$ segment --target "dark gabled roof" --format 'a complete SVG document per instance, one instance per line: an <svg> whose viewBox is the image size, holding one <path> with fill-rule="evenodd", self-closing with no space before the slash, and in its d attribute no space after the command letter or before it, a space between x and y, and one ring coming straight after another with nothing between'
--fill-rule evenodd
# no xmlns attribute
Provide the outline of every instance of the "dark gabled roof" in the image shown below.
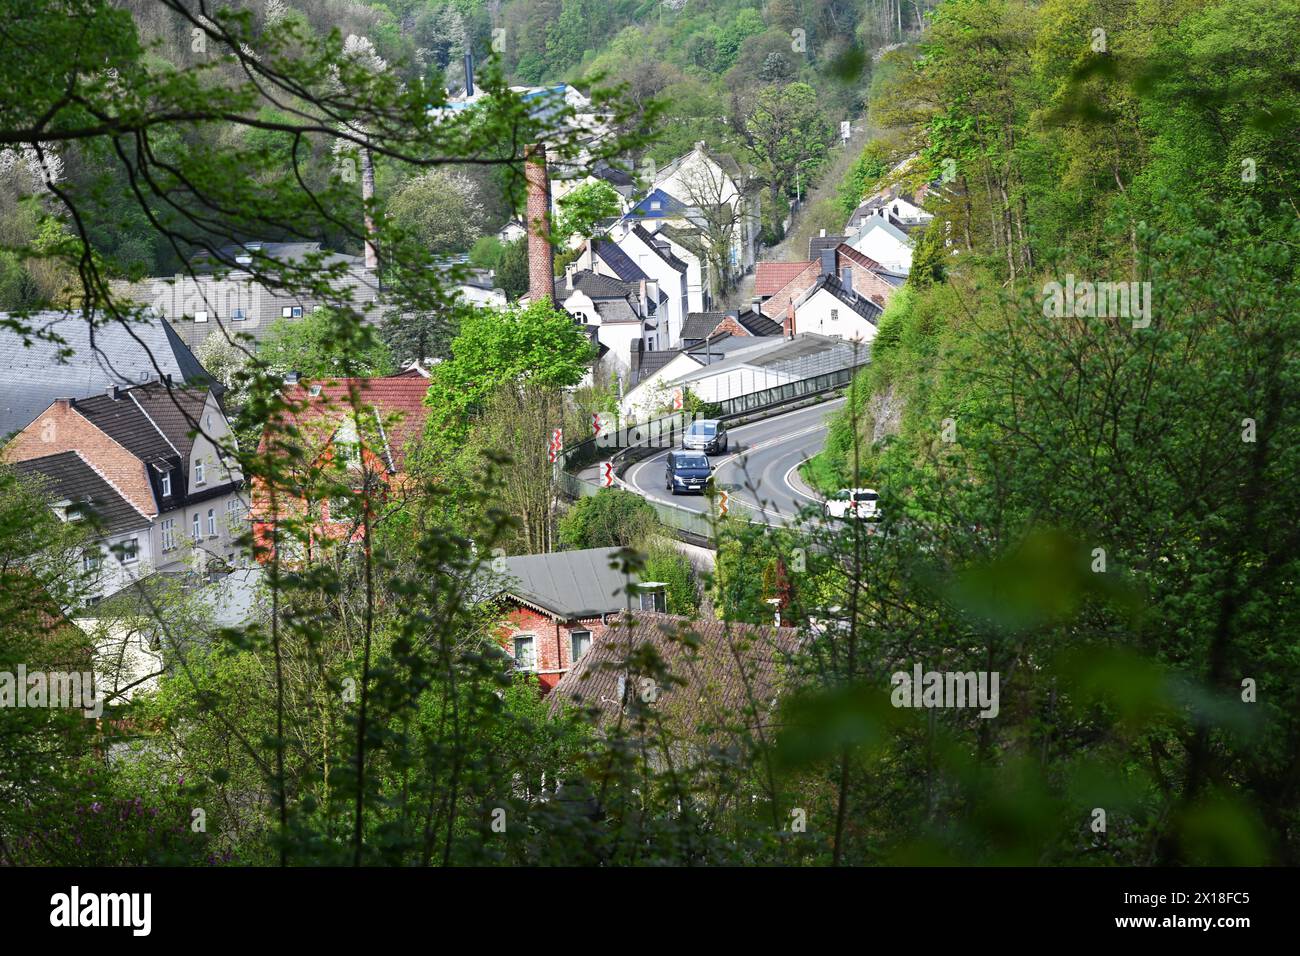
<svg viewBox="0 0 1300 956"><path fill-rule="evenodd" d="M163 433L159 427L133 398L134 389L122 389L114 399L104 395L74 401L71 406L92 424L145 464L175 463L182 453Z"/></svg>
<svg viewBox="0 0 1300 956"><path fill-rule="evenodd" d="M682 340L702 340L713 332L713 331L728 315L724 312L694 312L688 314L687 318L683 325L681 334Z"/></svg>
<svg viewBox="0 0 1300 956"><path fill-rule="evenodd" d="M688 265L673 253L665 240L660 240L638 223L633 227L632 232L657 255L674 270L680 272L687 272Z"/></svg>
<svg viewBox="0 0 1300 956"><path fill-rule="evenodd" d="M60 337L67 345L28 336L28 344L4 322L9 316L0 312L0 439L25 427L59 398L79 399L102 393L107 385L132 386L161 374L171 375L175 382L204 383L212 380L164 318L156 317L128 323L96 317L92 343L90 325L80 312L41 312L25 317L23 324L47 335ZM60 352L66 348L70 354L60 360Z"/></svg>
<svg viewBox="0 0 1300 956"><path fill-rule="evenodd" d="M202 417L208 395L207 389L173 386L170 391L161 382L129 390L131 395L183 458L188 459L195 438L190 434L202 427Z"/></svg>
<svg viewBox="0 0 1300 956"><path fill-rule="evenodd" d="M650 278L616 243L606 239L597 238L592 240L592 249L593 255L601 259L615 274L619 279L625 282L638 282Z"/></svg>
<svg viewBox="0 0 1300 956"><path fill-rule="evenodd" d="M836 297L839 301L872 324L876 325L884 310L869 298L846 289L836 275L824 274L797 300L796 308L816 295L818 291L823 289Z"/></svg>
<svg viewBox="0 0 1300 956"><path fill-rule="evenodd" d="M256 264L259 258L289 264L305 264L309 258L323 266L333 265L340 262L355 266L363 264L362 257L322 250L320 242L251 242L233 243L217 247L215 256L207 250L201 250L192 257L191 263L194 268L238 269ZM246 256L253 262L245 263L238 261Z"/></svg>
<svg viewBox="0 0 1300 956"><path fill-rule="evenodd" d="M604 299L594 303L595 310L601 319L602 323L640 321L640 317L627 298L620 299Z"/></svg>
<svg viewBox="0 0 1300 956"><path fill-rule="evenodd" d="M630 368L630 385L634 387L660 370L683 353L681 349L650 351L646 351L639 346L631 355ZM645 340L638 340L643 344Z"/></svg>
<svg viewBox="0 0 1300 956"><path fill-rule="evenodd" d="M620 549L597 548L583 550L519 556L504 559L502 592L563 620L595 617L627 608L628 600L625 590L630 580L633 584L639 579L635 574L627 575L611 566Z"/></svg>
<svg viewBox="0 0 1300 956"><path fill-rule="evenodd" d="M591 706L596 710L598 726L613 723L621 717L624 700L619 688L635 692L637 675L627 665L639 649L651 646L676 680L661 688L652 707L674 735L698 742L723 736L727 730L768 726L777 718L774 704L784 684L785 671L799 647L798 629L726 622L708 618L693 619L649 611L620 614L603 634L598 635L570 672L561 679L549 696L552 715L567 705Z"/></svg>
<svg viewBox="0 0 1300 956"><path fill-rule="evenodd" d="M843 236L836 235L832 236L821 235L809 238L809 247L808 258L811 262L819 260L823 250L832 249L836 248L843 240Z"/></svg>
<svg viewBox="0 0 1300 956"><path fill-rule="evenodd" d="M592 170L592 175L597 178L606 181L617 188L622 187L629 188L635 185L635 179L631 173L608 165L603 164Z"/></svg>
<svg viewBox="0 0 1300 956"><path fill-rule="evenodd" d="M567 288L567 277L556 280L555 291L558 302L567 298L571 291L580 291L594 300L603 299L623 299L629 296L639 297L639 283L628 282L600 274L590 270L579 270L572 273L573 290Z"/></svg>
<svg viewBox="0 0 1300 956"><path fill-rule="evenodd" d="M40 479L42 493L50 502L69 501L77 505L86 518L94 520L105 534L114 535L135 529L148 528L150 520L139 512L74 450L52 455L15 463L12 468L22 477Z"/></svg>
<svg viewBox="0 0 1300 956"><path fill-rule="evenodd" d="M781 335L783 331L782 324L754 310L747 310L738 314L737 319L738 323L752 335L757 337Z"/></svg>

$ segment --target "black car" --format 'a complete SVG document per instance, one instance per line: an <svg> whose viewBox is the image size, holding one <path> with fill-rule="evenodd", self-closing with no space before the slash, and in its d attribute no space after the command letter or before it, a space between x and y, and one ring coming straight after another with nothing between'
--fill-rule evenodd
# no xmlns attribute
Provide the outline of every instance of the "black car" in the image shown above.
<svg viewBox="0 0 1300 956"><path fill-rule="evenodd" d="M711 477L712 469L707 457L703 452L686 450L670 451L667 457L666 487L674 496L680 492L694 492L703 494Z"/></svg>

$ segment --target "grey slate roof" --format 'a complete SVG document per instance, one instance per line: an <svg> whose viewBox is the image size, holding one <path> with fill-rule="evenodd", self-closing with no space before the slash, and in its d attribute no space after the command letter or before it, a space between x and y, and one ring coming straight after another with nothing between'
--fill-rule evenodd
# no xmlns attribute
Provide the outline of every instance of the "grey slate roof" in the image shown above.
<svg viewBox="0 0 1300 956"><path fill-rule="evenodd" d="M56 454L14 463L13 468L20 476L39 479L43 495L51 502L67 500L82 506L82 511L88 519L95 520L105 534L114 535L136 529L148 528L150 520L142 515L75 451L68 451Z"/></svg>
<svg viewBox="0 0 1300 956"><path fill-rule="evenodd" d="M628 575L610 566L619 549L596 548L582 550L510 557L505 559L503 592L565 620L594 617L625 609L628 605L627 585L638 581L636 574Z"/></svg>
<svg viewBox="0 0 1300 956"><path fill-rule="evenodd" d="M865 295L860 295L844 288L838 277L830 274L823 274L796 302L796 309L804 302L812 298L819 290L824 289L835 297L844 305L874 325L883 313L883 309Z"/></svg>
<svg viewBox="0 0 1300 956"><path fill-rule="evenodd" d="M636 322L641 320L626 297L619 299L598 300L594 303L596 312L600 316L602 323L619 322Z"/></svg>
<svg viewBox="0 0 1300 956"><path fill-rule="evenodd" d="M832 235L830 236L814 236L809 239L809 246L808 259L814 261L818 261L823 250L837 248L839 244L843 242L843 235Z"/></svg>
<svg viewBox="0 0 1300 956"><path fill-rule="evenodd" d="M147 464L168 462L174 464L181 453L133 398L133 390L123 390L116 399L103 395L75 401L72 408L132 454Z"/></svg>
<svg viewBox="0 0 1300 956"><path fill-rule="evenodd" d="M211 380L191 351L163 318L157 317L125 327L118 321L108 321L94 329L94 349L87 320L79 313L41 312L21 320L40 334L58 336L65 344L27 337L30 344L25 345L23 338L4 324L9 314L0 313L0 439L25 427L58 398L82 398L102 393L107 385L132 386L161 373L171 375L176 382L205 383ZM72 352L60 362L59 352L66 348Z"/></svg>
<svg viewBox="0 0 1300 956"><path fill-rule="evenodd" d="M680 349L649 351L639 349L631 353L630 385L634 386L657 372L682 353Z"/></svg>
<svg viewBox="0 0 1300 956"><path fill-rule="evenodd" d="M168 440L187 461L195 439L190 433L199 428L208 393L206 389L173 386L170 392L161 382L134 389L129 392Z"/></svg>
<svg viewBox="0 0 1300 956"><path fill-rule="evenodd" d="M573 273L573 291L580 291L594 300L624 298L628 296L639 297L639 284L625 281L600 274L590 270L578 270ZM555 289L557 300L562 301L571 293L567 286L567 277L556 280Z"/></svg>
<svg viewBox="0 0 1300 956"><path fill-rule="evenodd" d="M781 335L783 331L782 324L752 309L738 313L737 319L738 323L754 336L761 337Z"/></svg>
<svg viewBox="0 0 1300 956"><path fill-rule="evenodd" d="M650 278L620 247L610 240L597 238L592 240L592 248L593 254L602 260L623 282L638 282Z"/></svg>
<svg viewBox="0 0 1300 956"><path fill-rule="evenodd" d="M687 318L683 325L681 336L683 340L702 340L712 332L720 322L726 318L726 312L693 312L688 314Z"/></svg>
<svg viewBox="0 0 1300 956"><path fill-rule="evenodd" d="M259 255L283 263L302 263L310 256L316 256L321 266L342 262L352 265L361 265L363 258L322 249L320 242L249 242L240 244L232 243L218 247L216 257L204 250L191 257L194 268L240 268L246 265L237 261L239 257L250 256L255 258Z"/></svg>

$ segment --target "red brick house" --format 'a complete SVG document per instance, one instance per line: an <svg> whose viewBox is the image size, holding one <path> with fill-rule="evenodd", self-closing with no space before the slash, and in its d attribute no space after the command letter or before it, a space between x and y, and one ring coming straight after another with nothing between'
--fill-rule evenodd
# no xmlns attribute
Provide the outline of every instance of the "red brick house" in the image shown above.
<svg viewBox="0 0 1300 956"><path fill-rule="evenodd" d="M500 579L503 620L498 631L498 640L515 661L516 669L536 674L543 693L550 691L604 632L616 614L631 609L663 610L663 586L645 582L616 568L618 549L598 548L547 554L526 555L499 559L495 569Z"/></svg>
<svg viewBox="0 0 1300 956"><path fill-rule="evenodd" d="M289 408L274 426L264 430L258 453L279 455L285 464L274 489L261 476L253 481L252 520L260 560L270 560L278 526L290 522L304 527L308 555L317 540L357 540L363 533L360 519L346 496L330 493L341 485L354 492L378 483L385 498L402 490L407 450L421 432L429 410L423 402L430 383L421 370L407 370L394 376L332 379L319 382L286 382L283 393ZM372 507L371 520L383 517Z"/></svg>

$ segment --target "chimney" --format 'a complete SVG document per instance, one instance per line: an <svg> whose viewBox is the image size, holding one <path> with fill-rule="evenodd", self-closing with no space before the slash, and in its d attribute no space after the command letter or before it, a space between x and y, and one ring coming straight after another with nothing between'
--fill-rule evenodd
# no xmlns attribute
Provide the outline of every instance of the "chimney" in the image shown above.
<svg viewBox="0 0 1300 956"><path fill-rule="evenodd" d="M852 267L845 267L840 270L840 280L841 284L846 291L853 292Z"/></svg>
<svg viewBox="0 0 1300 956"><path fill-rule="evenodd" d="M111 384L106 387L105 393L108 400L117 401L119 398L119 387L115 384Z"/></svg>
<svg viewBox="0 0 1300 956"><path fill-rule="evenodd" d="M565 269L566 291L572 291L574 287L573 283L574 269L574 264L570 263Z"/></svg>
<svg viewBox="0 0 1300 956"><path fill-rule="evenodd" d="M645 318L648 314L647 284L645 279L641 279L639 283L639 300L641 317Z"/></svg>
<svg viewBox="0 0 1300 956"><path fill-rule="evenodd" d="M300 377L300 373L296 371L290 371L285 374L284 379L284 384L289 385L295 385L299 383Z"/></svg>
<svg viewBox="0 0 1300 956"><path fill-rule="evenodd" d="M550 196L545 147L542 143L526 146L524 160L527 197L526 217L527 221L529 280L529 297L534 302L544 299L554 304L554 252L550 238Z"/></svg>
<svg viewBox="0 0 1300 956"><path fill-rule="evenodd" d="M474 58L472 52L467 49L464 55L465 89L465 96L468 98L473 96L475 91L474 82Z"/></svg>
<svg viewBox="0 0 1300 956"><path fill-rule="evenodd" d="M793 300L788 304L786 319L784 325L784 330L787 338L793 339L795 332L795 310Z"/></svg>
<svg viewBox="0 0 1300 956"><path fill-rule="evenodd" d="M751 299L751 311L757 314L761 312L761 307L762 301L761 297L756 296Z"/></svg>
<svg viewBox="0 0 1300 956"><path fill-rule="evenodd" d="M375 177L373 159L368 144L361 151L361 182L363 203L365 240L364 249L364 265L367 270L377 270L378 266L377 250L374 241L376 230L372 209L375 193Z"/></svg>
<svg viewBox="0 0 1300 956"><path fill-rule="evenodd" d="M836 249L823 249L820 254L820 271L822 275L834 275L836 271Z"/></svg>

